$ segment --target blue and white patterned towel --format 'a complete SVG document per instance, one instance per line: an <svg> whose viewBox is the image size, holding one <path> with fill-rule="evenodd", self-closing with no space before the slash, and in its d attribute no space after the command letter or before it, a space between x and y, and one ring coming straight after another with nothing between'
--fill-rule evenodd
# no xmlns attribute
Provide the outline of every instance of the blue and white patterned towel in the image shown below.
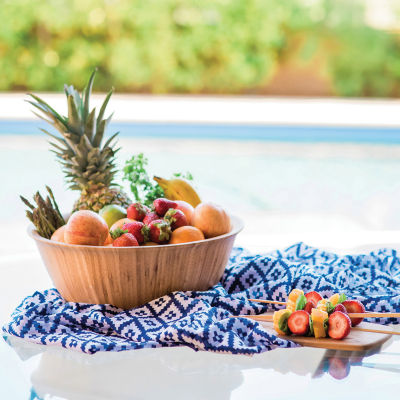
<svg viewBox="0 0 400 400"><path fill-rule="evenodd" d="M118 351L154 347L186 345L194 349L236 354L255 354L278 347L296 347L294 343L279 338L265 331L259 323L245 318L230 318L231 315L248 314L258 314L267 310L265 305L249 302L247 298L264 298L285 301L289 292L296 287L305 291L316 290L326 297L339 291L362 301L366 308L371 311L400 312L400 261L396 250L383 249L368 255L340 256L313 248L300 243L285 250L262 255L252 255L240 249L235 249L232 253L229 264L219 284L206 292L175 292L152 301L141 307L125 311L109 305L93 305L65 302L55 289L35 293L25 299L12 315L12 321L3 328L4 332L40 344L61 346L87 353L94 353L98 351ZM399 323L397 319L380 319L380 323Z"/></svg>

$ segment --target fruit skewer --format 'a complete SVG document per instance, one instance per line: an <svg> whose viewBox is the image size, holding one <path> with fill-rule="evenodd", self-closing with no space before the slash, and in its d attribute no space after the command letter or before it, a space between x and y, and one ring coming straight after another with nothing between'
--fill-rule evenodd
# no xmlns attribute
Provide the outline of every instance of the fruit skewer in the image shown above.
<svg viewBox="0 0 400 400"><path fill-rule="evenodd" d="M370 313L366 312L368 313L348 313L347 315L351 318L385 318L387 317L400 318L400 313L383 313L375 312L377 313L372 312ZM273 321L273 315L240 315L234 317L245 317L255 319L259 319L263 321Z"/></svg>
<svg viewBox="0 0 400 400"><path fill-rule="evenodd" d="M400 313L394 313L386 312L388 313L380 312L362 312L360 313L348 313L349 317L352 318L390 318L388 317L396 318L400 318ZM253 299L249 299L249 301L263 303L282 305L286 305L287 303L286 302L267 300Z"/></svg>
<svg viewBox="0 0 400 400"><path fill-rule="evenodd" d="M260 316L254 319L264 321L272 321L275 330L278 334L285 335L291 333L300 336L308 335L317 338L322 338L328 336L334 339L343 339L350 333L350 329L360 324L364 318L386 318L391 317L400 318L400 313L365 312L365 308L363 304L357 300L347 300L346 295L337 293L325 300L316 290L305 294L302 290L294 288L289 294L286 302L267 300L249 299L252 301L273 304L285 305L286 307L274 312L273 316ZM385 333L385 331L377 331L380 333Z"/></svg>
<svg viewBox="0 0 400 400"><path fill-rule="evenodd" d="M299 310L303 310L310 314L311 314L313 309L330 314L335 311L345 312L346 314L351 313L365 313L365 309L362 303L357 300L348 300L345 294L335 293L327 299L324 299L317 291L312 291L305 294L301 289L294 288L289 294L286 302L280 301L268 300L250 299L250 301L281 305L285 305L287 310L291 313ZM363 316L351 318L352 326L355 326L362 322ZM323 314L316 318L322 318Z"/></svg>
<svg viewBox="0 0 400 400"><path fill-rule="evenodd" d="M245 318L252 319L257 321L266 322L273 322L273 315L240 315L236 316L232 316L232 317L237 318ZM396 331L388 330L381 330L375 329L363 328L356 326L358 327L353 327L352 329L360 331L376 333L389 334L396 335L400 335L400 332ZM354 313L357 315L352 315L352 313L348 314L349 317L359 317L358 313ZM400 317L400 313L393 313L398 315L398 317ZM377 314L375 313L365 313L368 314ZM381 313L379 314L383 314L385 313Z"/></svg>

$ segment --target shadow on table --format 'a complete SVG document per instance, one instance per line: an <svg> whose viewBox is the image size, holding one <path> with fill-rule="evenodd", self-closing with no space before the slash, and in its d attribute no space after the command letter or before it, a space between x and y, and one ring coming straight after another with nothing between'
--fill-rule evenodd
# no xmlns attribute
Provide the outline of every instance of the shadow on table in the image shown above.
<svg viewBox="0 0 400 400"><path fill-rule="evenodd" d="M328 375L335 379L345 379L349 375L352 366L368 366L362 359L380 351L380 347L368 352L346 352L304 347L292 349L279 349L250 357L219 354L204 352L196 352L186 347L148 349L120 352L100 352L93 355L84 354L60 348L53 348L30 344L14 337L7 340L23 360L35 356L40 357L37 369L31 374L32 392L31 400L58 397L76 400L126 399L136 398L141 399L161 398L166 399L216 399L223 400L231 398L232 391L241 386L244 380L244 371L255 368L264 370L265 374L278 372L285 375L291 373L313 379ZM375 363L372 368L380 367Z"/></svg>

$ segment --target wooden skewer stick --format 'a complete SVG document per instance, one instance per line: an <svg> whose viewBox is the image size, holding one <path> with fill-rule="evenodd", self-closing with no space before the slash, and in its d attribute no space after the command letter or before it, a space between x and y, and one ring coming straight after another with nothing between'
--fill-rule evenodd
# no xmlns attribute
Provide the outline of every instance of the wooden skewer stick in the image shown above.
<svg viewBox="0 0 400 400"><path fill-rule="evenodd" d="M286 305L286 302L278 301L269 300L253 299L249 299L249 301L263 303L273 304L282 305Z"/></svg>
<svg viewBox="0 0 400 400"><path fill-rule="evenodd" d="M354 318L390 318L388 317L396 318L400 318L400 313L395 313L375 312L366 312L364 313L348 313L349 317Z"/></svg>
<svg viewBox="0 0 400 400"><path fill-rule="evenodd" d="M247 318L255 320L263 321L268 322L272 322L273 320L273 315L238 315L236 316L232 316L230 317L237 318Z"/></svg>
<svg viewBox="0 0 400 400"><path fill-rule="evenodd" d="M353 327L352 330L356 330L360 331L376 333L388 334L395 335L400 335L400 332L396 331L388 330L380 330L376 329L364 328L356 326L357 327Z"/></svg>

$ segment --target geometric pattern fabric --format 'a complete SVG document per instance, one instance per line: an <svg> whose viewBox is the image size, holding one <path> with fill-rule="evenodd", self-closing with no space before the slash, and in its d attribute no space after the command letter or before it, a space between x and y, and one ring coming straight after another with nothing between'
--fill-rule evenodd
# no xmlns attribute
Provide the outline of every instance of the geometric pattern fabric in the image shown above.
<svg viewBox="0 0 400 400"><path fill-rule="evenodd" d="M235 248L220 283L207 291L199 292L174 292L154 300L141 307L125 310L109 305L98 305L66 302L54 288L26 297L13 313L10 322L3 327L4 334L16 336L35 343L62 347L92 354L99 351L117 351L168 346L187 346L193 349L234 354L254 354L280 347L297 347L294 343L280 338L265 331L259 323L245 318L229 318L233 315L246 314L256 314L275 309L274 306L249 302L247 298L260 298L285 301L289 292L295 287L307 291L316 290L326 297L338 292L344 292L348 298L361 300L367 311L400 312L400 259L396 250L384 249L365 255L341 256L298 243L285 250L265 254L253 255L240 248ZM398 323L399 319L388 318L369 320L382 323Z"/></svg>

